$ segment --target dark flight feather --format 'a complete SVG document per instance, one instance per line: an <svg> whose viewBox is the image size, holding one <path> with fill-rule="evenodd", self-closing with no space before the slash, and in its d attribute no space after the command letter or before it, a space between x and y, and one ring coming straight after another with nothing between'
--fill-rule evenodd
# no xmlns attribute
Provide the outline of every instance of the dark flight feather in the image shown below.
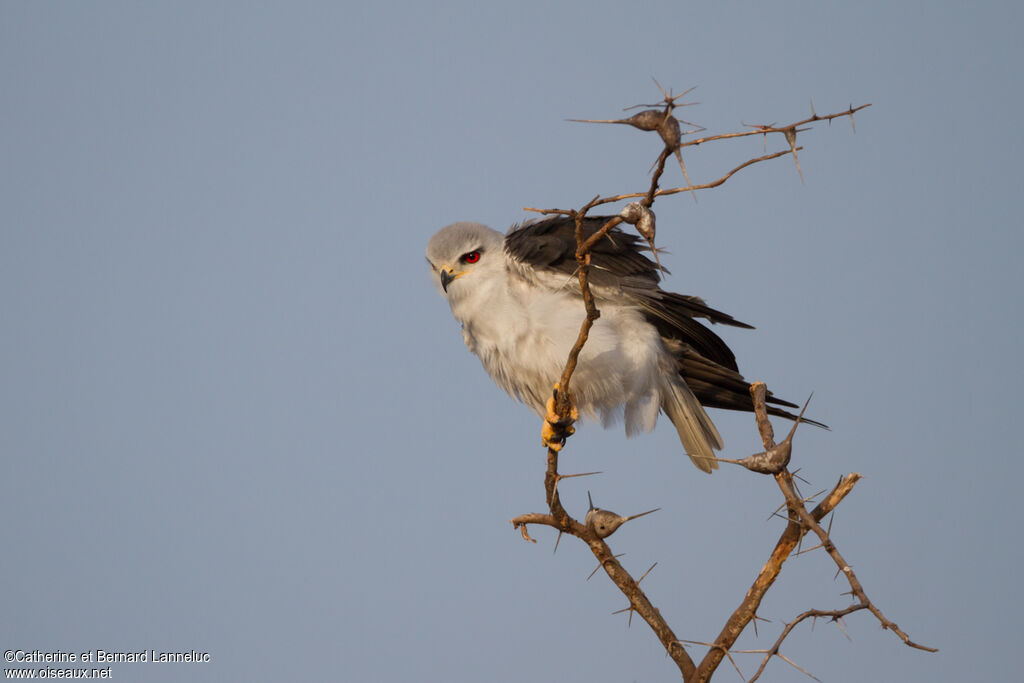
<svg viewBox="0 0 1024 683"><path fill-rule="evenodd" d="M753 329L753 327L709 306L700 298L663 291L659 286L660 277L658 265L642 253L650 248L637 236L615 227L591 249L590 282L596 287L616 288L638 305L649 323L655 326L667 347L678 358L680 374L702 404L711 407L752 412L753 406L748 384L739 372L734 354L720 337L694 318L703 318L713 323ZM514 226L506 235L504 248L512 259L534 268L552 270L568 276L575 275L577 270L575 220L561 215ZM612 217L585 217L581 226L585 240L596 232ZM796 415L771 405L768 413L795 420ZM795 404L773 397L769 392L768 403L796 408ZM804 418L808 423L827 428L824 424Z"/></svg>

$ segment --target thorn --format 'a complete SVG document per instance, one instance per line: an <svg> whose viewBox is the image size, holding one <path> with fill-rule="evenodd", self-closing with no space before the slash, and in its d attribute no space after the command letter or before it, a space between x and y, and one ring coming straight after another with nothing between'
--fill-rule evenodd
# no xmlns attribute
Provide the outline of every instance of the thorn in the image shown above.
<svg viewBox="0 0 1024 683"><path fill-rule="evenodd" d="M820 683L820 679L811 674L806 670L798 665L790 659L777 651L776 655L809 677Z"/></svg>
<svg viewBox="0 0 1024 683"><path fill-rule="evenodd" d="M631 623L632 615L635 610L631 603L630 606L613 612L612 614L615 615L620 614L624 612L629 612L629 616L627 624L627 628L631 627Z"/></svg>
<svg viewBox="0 0 1024 683"><path fill-rule="evenodd" d="M822 494L827 490L823 489L812 495L804 499L803 502L813 502L815 498L816 498Z"/></svg>
<svg viewBox="0 0 1024 683"><path fill-rule="evenodd" d="M652 254L654 257L656 266L661 274L662 278L664 278L666 274L666 271L660 262L659 253L659 249L655 247L653 240L649 240L649 244L651 249Z"/></svg>
<svg viewBox="0 0 1024 683"><path fill-rule="evenodd" d="M566 121L573 122L601 123L620 124L630 123L628 119L610 120L579 119L575 118L567 118Z"/></svg>
<svg viewBox="0 0 1024 683"><path fill-rule="evenodd" d="M846 637L848 641L853 642L851 637L843 626L841 617L837 617L833 620Z"/></svg>
<svg viewBox="0 0 1024 683"><path fill-rule="evenodd" d="M813 396L813 391L809 396L797 417L789 433L784 441L791 441L799 425L802 421L802 418Z"/></svg>
<svg viewBox="0 0 1024 683"><path fill-rule="evenodd" d="M595 472L590 472L570 474L555 474L555 482L553 488L554 492L557 492L559 483L563 479L578 477L588 476L592 475L603 474L603 471L593 471Z"/></svg>
<svg viewBox="0 0 1024 683"><path fill-rule="evenodd" d="M656 562L637 580L637 584L638 584L656 567L658 563Z"/></svg>
<svg viewBox="0 0 1024 683"><path fill-rule="evenodd" d="M594 471L590 472L579 473L560 475L560 478L570 478L588 476L594 475L603 474L603 471Z"/></svg>
<svg viewBox="0 0 1024 683"><path fill-rule="evenodd" d="M635 607L630 600L630 605L626 608L613 612L613 615L622 613L628 611L629 613L627 628L631 627L632 614L636 611ZM657 563L656 561L636 582L638 584L656 567Z"/></svg>
<svg viewBox="0 0 1024 683"><path fill-rule="evenodd" d="M757 621L763 621L767 623L771 623L771 620L759 617L756 613L752 615L752 621L754 626L755 636L756 637L758 636L757 625Z"/></svg>
<svg viewBox="0 0 1024 683"><path fill-rule="evenodd" d="M692 187L692 183L690 180L678 146L674 150L675 155L681 168L683 174L686 181L687 185L691 187L691 193L696 204L697 198L695 191Z"/></svg>
<svg viewBox="0 0 1024 683"><path fill-rule="evenodd" d="M797 555L809 553L816 549L824 547L823 544L819 544L800 552L795 553Z"/></svg>
<svg viewBox="0 0 1024 683"><path fill-rule="evenodd" d="M648 511L629 516L625 517L624 521L628 521L650 514L661 510L660 507Z"/></svg>
<svg viewBox="0 0 1024 683"><path fill-rule="evenodd" d="M698 103L692 103L676 104L675 100L683 97L695 90L697 86L693 86L676 95L671 95L664 90L656 79L652 77L652 79L661 92L664 98L661 102L653 104L640 104L634 105L624 108L624 111L641 107L655 107L665 105L671 108L682 106L690 106Z"/></svg>
<svg viewBox="0 0 1024 683"><path fill-rule="evenodd" d="M587 578L588 582L592 577L598 570L602 568L603 563L599 563L599 564L591 573ZM616 559L625 556L625 553L621 553L613 555L613 559Z"/></svg>
<svg viewBox="0 0 1024 683"><path fill-rule="evenodd" d="M652 76L652 80L661 92L667 104L673 102L669 95L660 84L655 77Z"/></svg>

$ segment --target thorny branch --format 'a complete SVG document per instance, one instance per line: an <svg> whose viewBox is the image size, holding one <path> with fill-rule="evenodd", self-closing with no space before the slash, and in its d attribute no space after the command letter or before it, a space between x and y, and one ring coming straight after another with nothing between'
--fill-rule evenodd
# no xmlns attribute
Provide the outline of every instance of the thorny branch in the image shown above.
<svg viewBox="0 0 1024 683"><path fill-rule="evenodd" d="M728 658L739 671L731 653L752 652L764 654L756 679L774 655L805 671L780 652L781 645L796 625L809 618L828 618L835 622L853 612L868 609L884 627L893 631L909 646L930 651L936 650L915 643L871 602L854 573L819 523L848 495L861 476L855 472L841 478L834 488L810 511L797 492L788 466L796 424L783 443L776 445L765 407L766 387L760 382L750 385L756 421L766 451L750 458L759 458L760 470L740 461L732 461L759 472L773 474L783 494L788 513L786 528L739 606L733 612L716 638L698 665L684 648L684 643L699 644L678 639L671 628L593 526L576 521L563 507L558 496L558 481L573 475L560 475L557 468L561 445L548 445L544 495L550 512L523 514L510 521L531 542L527 529L530 524L547 525L584 541L612 581L629 600L629 612L635 611L649 624L687 683L709 680L723 659ZM718 187L748 166L792 154L796 162L796 136L807 124L848 116L853 126L853 114L871 105L866 104L837 113L820 116L812 110L811 116L784 126L754 125L751 130L713 135L683 142L674 113L679 95L673 96L662 89L663 101L660 110L648 110L623 120L593 122L629 124L642 130L656 130L665 144L653 167L651 182L647 191L593 198L579 209L526 209L540 213L565 215L575 220L576 254L578 278L586 314L554 393L554 419L549 422L563 442L573 432L571 381L579 356L600 313L589 284L590 250L625 218L626 212L611 218L588 239L583 235L582 222L591 208L638 197L643 211L649 211L657 197ZM751 651L731 650L748 624L757 619L756 610L804 535L812 530L848 580L856 603L838 610L807 610L786 625L771 649ZM681 149L719 140L770 134L782 134L789 148L746 160L713 181L692 185L682 161ZM688 183L684 186L664 190L658 189L669 156L676 155ZM654 253L653 215L648 238Z"/></svg>

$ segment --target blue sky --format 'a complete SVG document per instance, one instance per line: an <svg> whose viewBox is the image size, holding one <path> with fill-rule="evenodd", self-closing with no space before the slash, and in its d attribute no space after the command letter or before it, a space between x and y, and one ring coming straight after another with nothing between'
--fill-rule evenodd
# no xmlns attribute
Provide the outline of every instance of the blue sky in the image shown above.
<svg viewBox="0 0 1024 683"><path fill-rule="evenodd" d="M804 185L787 159L753 167L717 190L656 203L669 289L699 296L758 329L723 331L745 374L797 402L815 391L810 413L833 428L798 432L795 463L816 492L853 470L865 476L838 511L833 536L877 604L916 640L942 649L933 655L908 649L864 613L846 620L850 641L833 625L797 629L783 651L825 681L1013 679L1021 609L1016 389L1021 385L1021 140L1012 120L1020 105L1019 4L897 3L452 3L442 8L410 3L0 3L0 321L0 428L3 650L208 650L209 664L113 665L120 680L671 680L677 673L644 623L616 614L626 601L594 567L589 550L537 528L538 545L524 544L507 520L544 507L538 419L492 386L430 282L422 251L436 228L460 219L504 228L527 217L522 207L578 207L593 196L644 189L659 142L630 129L567 123L566 118L614 118L626 106L659 98L651 77L677 92L697 85L683 116L715 133L792 120L868 102L854 134L844 120L801 135ZM606 472L561 489L569 511L582 517L589 488L599 504L625 514L662 507L610 539L636 576L658 561L643 586L681 638L710 641L740 601L779 535L775 484L727 467L709 478L691 467L670 427L627 441L621 431L584 423L565 452L564 470ZM760 610L771 622L740 645L766 648L786 621L805 609L846 605L829 559L818 551L792 560ZM704 182L763 149L759 139L698 148L686 157L692 179ZM715 413L732 458L759 450L752 419ZM791 681L804 676L776 661L762 680ZM749 677L759 660L748 655L739 665Z"/></svg>

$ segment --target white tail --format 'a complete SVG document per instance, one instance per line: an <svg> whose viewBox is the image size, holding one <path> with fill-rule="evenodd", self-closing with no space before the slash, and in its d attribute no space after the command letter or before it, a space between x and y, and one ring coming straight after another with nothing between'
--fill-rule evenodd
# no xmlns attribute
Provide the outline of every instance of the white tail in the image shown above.
<svg viewBox="0 0 1024 683"><path fill-rule="evenodd" d="M719 467L713 451L723 448L722 439L714 425L689 387L682 381L669 381L663 390L662 408L676 428L681 442L696 468L708 473Z"/></svg>

